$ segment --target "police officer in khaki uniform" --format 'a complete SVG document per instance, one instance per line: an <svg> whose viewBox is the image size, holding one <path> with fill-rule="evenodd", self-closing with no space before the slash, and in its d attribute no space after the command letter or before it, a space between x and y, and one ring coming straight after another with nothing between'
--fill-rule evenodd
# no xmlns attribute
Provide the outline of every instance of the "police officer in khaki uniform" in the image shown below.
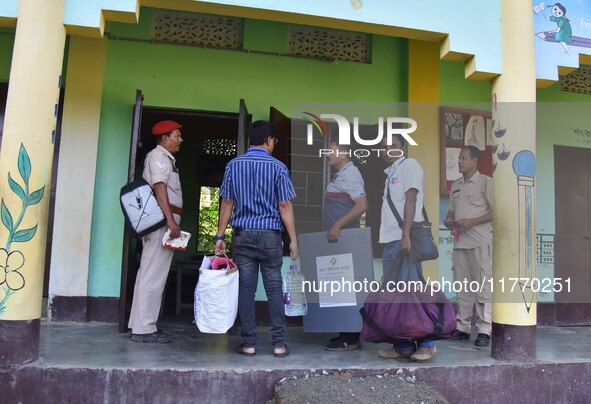
<svg viewBox="0 0 591 404"><path fill-rule="evenodd" d="M179 225L183 206L182 194L178 172L173 154L179 151L182 140L179 123L168 120L155 123L152 129L152 134L157 137L157 147L147 154L144 165L143 177L153 188L157 201L163 212L167 222L165 226L142 237L143 249L140 266L135 283L131 314L128 325L132 330L131 340L137 342L164 343L170 342L166 335L157 328L156 323L160 309L163 292L173 256L173 250L162 247L162 240L166 231L170 229L170 238L180 237L180 229Z"/></svg>
<svg viewBox="0 0 591 404"><path fill-rule="evenodd" d="M459 171L463 176L453 183L450 194L449 211L443 223L451 229L455 239L452 259L453 267L454 281L464 282L465 278L469 282L475 281L485 286L477 293L470 292L470 288L463 288L457 295L457 329L454 337L458 339L470 339L471 321L474 305L476 309L478 335L475 342L476 346L487 346L490 342L492 310L490 280L492 276L491 243L491 232L493 197L492 178L478 172L477 165L480 158L480 150L473 146L467 146L461 149L459 157Z"/></svg>

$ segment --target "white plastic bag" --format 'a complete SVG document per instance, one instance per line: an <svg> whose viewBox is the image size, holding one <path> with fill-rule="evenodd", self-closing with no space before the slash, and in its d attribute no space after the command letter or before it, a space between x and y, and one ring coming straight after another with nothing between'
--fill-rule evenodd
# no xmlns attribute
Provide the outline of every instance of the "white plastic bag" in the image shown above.
<svg viewBox="0 0 591 404"><path fill-rule="evenodd" d="M239 280L239 276L238 272L235 268L230 270L223 270L201 269L198 282L195 289L194 312L195 319L198 329L204 333L222 334L227 332L233 325L237 315L238 306Z"/></svg>

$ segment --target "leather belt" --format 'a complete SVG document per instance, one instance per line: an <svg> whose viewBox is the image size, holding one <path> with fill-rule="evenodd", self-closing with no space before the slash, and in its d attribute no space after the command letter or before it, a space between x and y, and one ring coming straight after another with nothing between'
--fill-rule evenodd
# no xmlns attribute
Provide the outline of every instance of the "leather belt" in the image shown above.
<svg viewBox="0 0 591 404"><path fill-rule="evenodd" d="M182 215L183 213L183 209L175 206L174 205L170 205L171 210L173 214Z"/></svg>
<svg viewBox="0 0 591 404"><path fill-rule="evenodd" d="M237 236L241 234L243 232L272 232L277 234L281 234L281 231L276 229L259 229L239 228L233 228L233 234Z"/></svg>

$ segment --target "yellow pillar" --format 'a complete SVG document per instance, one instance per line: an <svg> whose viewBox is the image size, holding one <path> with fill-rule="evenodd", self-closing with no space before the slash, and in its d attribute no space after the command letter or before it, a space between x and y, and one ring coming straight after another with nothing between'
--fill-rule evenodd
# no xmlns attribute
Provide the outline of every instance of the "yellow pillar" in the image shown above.
<svg viewBox="0 0 591 404"><path fill-rule="evenodd" d="M435 240L439 240L439 206L440 198L439 175L433 175L440 172L439 130L438 126L439 120L438 104L440 99L439 61L440 49L439 44L415 40L409 40L409 117L414 118L418 126L413 138L419 146L409 146L409 156L418 160L424 171L424 203L430 220L433 224L433 235ZM438 279L438 261L428 261L423 263L425 278Z"/></svg>
<svg viewBox="0 0 591 404"><path fill-rule="evenodd" d="M493 273L494 277L493 308L492 356L498 359L513 360L533 360L536 354L536 303L528 281L536 276L535 201L536 80L532 9L530 3L501 0L502 56L502 75L493 81L493 112L496 153L493 160L494 171L493 242Z"/></svg>
<svg viewBox="0 0 591 404"><path fill-rule="evenodd" d="M0 197L1 201L0 246L0 308L0 345L7 348L0 352L0 364L21 363L37 359L38 353L39 321L41 313L44 262L53 148L53 135L55 130L57 107L66 33L63 25L64 9L64 0L20 0L11 69L0 159Z"/></svg>

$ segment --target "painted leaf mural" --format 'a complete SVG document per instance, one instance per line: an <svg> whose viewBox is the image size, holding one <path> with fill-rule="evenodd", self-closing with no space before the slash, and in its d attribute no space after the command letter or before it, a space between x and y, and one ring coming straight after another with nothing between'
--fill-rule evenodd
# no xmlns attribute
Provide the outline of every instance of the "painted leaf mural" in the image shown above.
<svg viewBox="0 0 591 404"><path fill-rule="evenodd" d="M37 231L38 224L26 229L19 229L24 218L28 207L39 203L44 197L45 185L29 194L29 182L31 177L32 167L31 161L25 146L21 143L17 160L17 166L22 184L13 178L9 171L7 181L12 192L19 197L22 203L21 210L17 216L12 214L6 205L3 198L0 204L0 217L3 225L9 231L5 247L0 249L0 287L5 291L0 301L0 318L6 311L8 302L11 296L26 286L26 257L20 250L11 251L12 243L25 243L33 239Z"/></svg>

